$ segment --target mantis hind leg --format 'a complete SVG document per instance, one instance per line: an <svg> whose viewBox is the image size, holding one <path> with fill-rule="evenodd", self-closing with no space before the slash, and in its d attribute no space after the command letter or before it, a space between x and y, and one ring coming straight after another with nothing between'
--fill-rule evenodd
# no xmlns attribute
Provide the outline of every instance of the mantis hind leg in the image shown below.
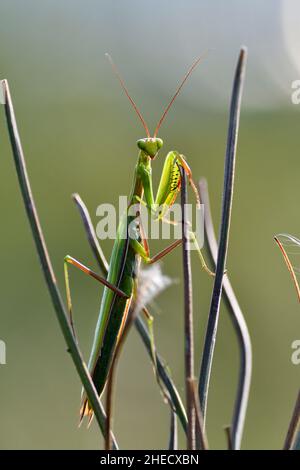
<svg viewBox="0 0 300 470"><path fill-rule="evenodd" d="M198 243L197 238L194 232L193 231L189 231L189 234L190 238L194 244L195 247L200 260L201 266L204 270L206 272L211 276L215 277L215 273L212 271L211 271L207 265L201 250Z"/></svg>
<svg viewBox="0 0 300 470"><path fill-rule="evenodd" d="M76 336L73 319L73 312L71 292L70 286L69 275L69 264L74 266L87 275L93 278L116 293L120 297L128 299L128 295L118 288L109 282L104 278L100 276L95 272L71 256L67 255L64 259L64 273L65 283L67 302L67 307L69 314L70 323L75 339Z"/></svg>
<svg viewBox="0 0 300 470"><path fill-rule="evenodd" d="M148 308L144 307L142 310L147 323L149 336L150 340L151 355L153 367L153 371L155 376L156 381L164 398L169 402L170 406L172 405L170 398L169 393L163 383L158 371L157 360L156 346L155 342L154 329L154 320L153 316L149 312Z"/></svg>
<svg viewBox="0 0 300 470"><path fill-rule="evenodd" d="M156 349L154 335L154 330L153 325L154 319L147 308L143 307L142 311L145 317L147 323L150 340L151 355L153 364L153 367L156 379L158 383L160 383L159 382L156 357Z"/></svg>
<svg viewBox="0 0 300 470"><path fill-rule="evenodd" d="M100 276L92 270L74 258L68 255L64 259L64 271L67 303L68 313L69 311L70 324L75 338L76 338L76 334L73 321L72 302L69 278L69 265L73 265L85 274L93 278L99 282L103 285L110 289L120 298L125 299L129 306L130 297L120 289L109 282L104 278ZM93 415L93 410L91 406L86 397L83 397L80 411L79 426L82 421L84 416L88 416L88 427L92 421ZM122 323L120 327L118 339L122 331L128 314L125 314ZM92 373L92 379L96 387L97 382Z"/></svg>

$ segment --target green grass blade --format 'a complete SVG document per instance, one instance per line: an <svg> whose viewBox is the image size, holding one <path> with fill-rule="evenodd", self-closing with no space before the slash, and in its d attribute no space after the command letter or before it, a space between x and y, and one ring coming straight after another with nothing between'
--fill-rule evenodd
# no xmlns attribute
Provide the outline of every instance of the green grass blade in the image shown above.
<svg viewBox="0 0 300 470"><path fill-rule="evenodd" d="M60 327L66 342L69 351L83 386L94 411L96 419L104 436L105 429L106 416L83 358L73 334L69 321L67 312L62 299L57 283L44 238L32 193L19 134L12 102L7 80L2 80L3 91L4 89L6 119L18 178L21 191L27 215L31 228L37 251L41 264L43 272ZM117 450L118 446L114 436L112 436L113 445Z"/></svg>

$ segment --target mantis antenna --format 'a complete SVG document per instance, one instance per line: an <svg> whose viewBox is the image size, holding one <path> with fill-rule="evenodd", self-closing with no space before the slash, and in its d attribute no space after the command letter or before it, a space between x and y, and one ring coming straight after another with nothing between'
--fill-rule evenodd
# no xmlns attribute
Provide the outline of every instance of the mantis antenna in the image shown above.
<svg viewBox="0 0 300 470"><path fill-rule="evenodd" d="M185 83L199 63L203 57L204 56L199 56L195 61L189 69L182 80L175 93L167 106L163 112L163 113L155 129L153 137L155 138L157 135L159 129L160 129L161 125L165 118L169 110L170 109Z"/></svg>
<svg viewBox="0 0 300 470"><path fill-rule="evenodd" d="M139 118L140 119L145 130L148 138L150 138L150 133L147 125L142 115L134 101L131 97L127 88L116 66L113 61L111 56L107 53L105 55L108 59L111 65L113 70L121 85L121 86Z"/></svg>

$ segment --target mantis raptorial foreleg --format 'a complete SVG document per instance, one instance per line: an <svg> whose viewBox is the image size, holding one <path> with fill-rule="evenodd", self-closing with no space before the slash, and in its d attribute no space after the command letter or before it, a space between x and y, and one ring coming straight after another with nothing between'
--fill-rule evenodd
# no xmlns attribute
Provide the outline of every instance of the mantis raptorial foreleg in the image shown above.
<svg viewBox="0 0 300 470"><path fill-rule="evenodd" d="M136 199L146 207L150 216L162 221L169 222L165 218L167 213L174 203L180 190L181 182L180 166L183 168L187 176L196 198L197 206L200 206L200 200L198 192L193 180L191 170L186 161L185 157L177 152L169 152L166 158L161 176L160 181L155 199L154 198L152 188L151 175L147 172L140 173L143 181L144 189L144 195L145 201L140 198ZM194 245L199 256L202 268L211 276L215 274L208 268L198 243L196 235L192 230L188 230L190 239ZM136 248L145 261L149 263L149 260L141 248L137 246ZM176 225L179 223L172 220L172 225Z"/></svg>

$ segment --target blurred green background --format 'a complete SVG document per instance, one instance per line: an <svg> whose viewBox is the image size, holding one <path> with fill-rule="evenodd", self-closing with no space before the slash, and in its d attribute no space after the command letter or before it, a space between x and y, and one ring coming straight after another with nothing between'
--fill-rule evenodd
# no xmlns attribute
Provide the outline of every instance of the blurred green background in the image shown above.
<svg viewBox="0 0 300 470"><path fill-rule="evenodd" d="M35 198L57 275L62 286L63 256L68 253L96 268L77 212L70 198L72 192L79 192L91 211L95 223L95 209L102 201L117 204L119 195L129 194L137 154L136 139L145 135L104 58L104 52L110 52L152 129L184 72L197 55L209 52L179 97L160 132L166 146L154 166L155 182L160 174L165 152L174 148L187 155L195 177L207 176L215 225L219 221L229 102L234 68L240 44L249 46L249 60L241 120L228 265L228 271L250 329L254 355L253 378L243 444L244 449L274 449L282 446L299 385L300 367L291 363L291 343L300 337L300 317L295 292L272 235L279 232L300 233L299 210L299 108L291 103L291 82L300 76L299 49L299 4L294 1L202 1L117 1L0 0L0 76L9 80ZM89 430L77 428L80 393L80 383L66 350L42 276L19 192L2 109L0 121L1 214L0 273L0 337L7 345L7 364L0 366L0 448L99 448L102 443L96 423ZM163 448L167 446L169 415L154 380L148 358L136 332L132 331L119 367L114 428L122 448ZM208 436L212 448L224 448L226 444L223 426L230 422L237 380L238 361L236 341L226 310L222 308L212 377L208 414ZM156 299L155 328L158 348L170 367L175 380L183 395L183 312L181 255L178 251L164 260L164 271L180 282ZM84 353L88 354L99 305L99 287L80 273L72 272L76 323ZM198 372L209 305L212 282L200 269L196 258L193 262L194 283L196 366ZM111 253L111 241L102 244L106 254ZM163 246L153 242L153 251Z"/></svg>

